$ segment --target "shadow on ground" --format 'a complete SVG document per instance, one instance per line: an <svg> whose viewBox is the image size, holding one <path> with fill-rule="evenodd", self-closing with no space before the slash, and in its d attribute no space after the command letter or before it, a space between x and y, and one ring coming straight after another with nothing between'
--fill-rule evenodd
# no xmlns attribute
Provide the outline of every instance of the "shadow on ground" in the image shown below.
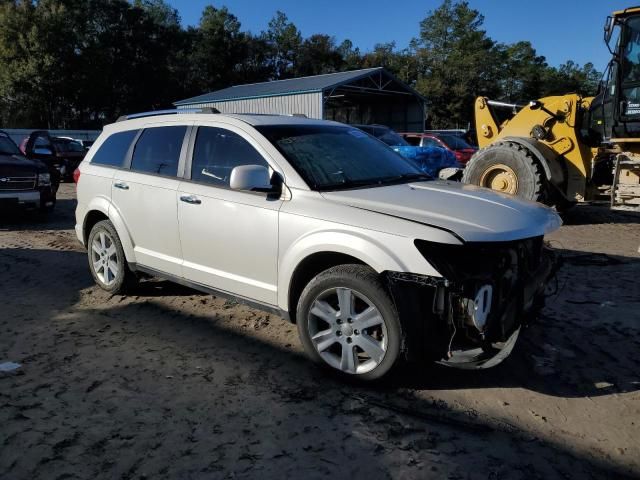
<svg viewBox="0 0 640 480"><path fill-rule="evenodd" d="M45 213L35 210L8 210L0 211L0 232L5 231L29 231L52 230L66 230L74 227L75 221L74 213L77 202L75 199L58 198L54 212Z"/></svg>
<svg viewBox="0 0 640 480"><path fill-rule="evenodd" d="M607 205L600 205L578 204L561 215L565 225L588 225L611 224L640 224L640 211L620 210L613 210Z"/></svg>
<svg viewBox="0 0 640 480"><path fill-rule="evenodd" d="M393 476L466 478L471 472L483 472L485 477L527 478L559 476L580 478L630 474L623 462L601 455L597 458L560 440L543 438L470 410L417 397L411 389L525 388L557 396L610 395L620 391L593 391L583 385L565 384L564 374L578 367L597 373L599 365L612 360L592 344L598 325L579 325L581 318L555 318L553 305L511 359L495 369L484 372L459 372L432 366L402 375L387 386L363 387L318 369L287 344L237 326L237 309L213 308L195 313L188 305L210 297L164 282L146 282L131 297L109 296L94 288L82 252L12 249L0 251L0 301L6 313L0 323L0 357L24 362L24 375L0 379L0 476L8 478L167 477L194 477L217 474L320 477L352 475L379 478ZM535 374L532 361L546 343L557 350L568 349L576 356L553 364L553 375ZM615 340L617 353L638 351L637 337L622 329ZM637 363L621 363L620 386L635 367ZM291 328L281 321L277 328Z"/></svg>

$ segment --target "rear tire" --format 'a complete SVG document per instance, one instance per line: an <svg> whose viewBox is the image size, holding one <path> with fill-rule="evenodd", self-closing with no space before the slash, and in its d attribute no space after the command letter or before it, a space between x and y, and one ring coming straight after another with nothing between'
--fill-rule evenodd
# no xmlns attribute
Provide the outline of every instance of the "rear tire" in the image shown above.
<svg viewBox="0 0 640 480"><path fill-rule="evenodd" d="M374 381L386 375L397 364L400 357L402 341L402 331L398 313L390 296L375 271L364 265L340 265L324 271L312 279L302 292L298 304L296 317L299 335L307 355L315 362L329 367L363 381Z"/></svg>
<svg viewBox="0 0 640 480"><path fill-rule="evenodd" d="M99 287L112 294L122 294L136 282L135 274L129 269L120 239L112 223L108 220L103 220L94 225L89 235L87 245L89 265L93 278Z"/></svg>
<svg viewBox="0 0 640 480"><path fill-rule="evenodd" d="M542 168L529 150L515 142L497 142L477 152L468 163L463 174L463 182L493 189L505 193L513 194L525 199L544 203L546 199L546 180Z"/></svg>

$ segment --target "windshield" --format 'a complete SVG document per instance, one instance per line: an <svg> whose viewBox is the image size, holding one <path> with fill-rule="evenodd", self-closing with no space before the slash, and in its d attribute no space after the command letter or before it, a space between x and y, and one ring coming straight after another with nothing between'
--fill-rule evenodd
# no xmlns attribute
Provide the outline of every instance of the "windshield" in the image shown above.
<svg viewBox="0 0 640 480"><path fill-rule="evenodd" d="M450 148L454 150L470 149L474 148L461 138L455 135L439 135L438 138L443 142Z"/></svg>
<svg viewBox="0 0 640 480"><path fill-rule="evenodd" d="M306 126L296 125L277 125L275 126L256 126L258 130L269 139L303 178L310 187L316 190L334 190L366 186L375 186L412 180L429 178L401 156L377 140L357 129L348 127L321 125Z"/></svg>
<svg viewBox="0 0 640 480"><path fill-rule="evenodd" d="M377 138L390 146L410 146L407 140L391 129L387 127L378 125L353 125L357 128Z"/></svg>
<svg viewBox="0 0 640 480"><path fill-rule="evenodd" d="M398 134L392 130L387 130L382 133L383 134L378 136L379 139L388 145L393 146L410 146L410 144L402 137Z"/></svg>
<svg viewBox="0 0 640 480"><path fill-rule="evenodd" d="M13 141L8 137L1 135L0 138L0 154L9 155L22 155L20 151Z"/></svg>
<svg viewBox="0 0 640 480"><path fill-rule="evenodd" d="M621 98L623 107L623 115L628 116L636 116L640 115L640 17L631 17L626 22L623 28L621 40L623 48L621 54L622 58L621 69L621 79L622 86Z"/></svg>
<svg viewBox="0 0 640 480"><path fill-rule="evenodd" d="M53 139L53 142L59 152L84 152L84 148L81 143L73 140L63 139Z"/></svg>

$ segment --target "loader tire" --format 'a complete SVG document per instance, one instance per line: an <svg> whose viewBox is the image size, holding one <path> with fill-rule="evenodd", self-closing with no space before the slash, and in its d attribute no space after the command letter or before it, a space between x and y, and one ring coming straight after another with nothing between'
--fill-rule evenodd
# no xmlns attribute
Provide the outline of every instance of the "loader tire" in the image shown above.
<svg viewBox="0 0 640 480"><path fill-rule="evenodd" d="M546 198L546 179L542 168L528 149L514 142L497 142L477 152L468 163L463 174L462 182L493 189L505 193L516 195L525 199L544 203Z"/></svg>

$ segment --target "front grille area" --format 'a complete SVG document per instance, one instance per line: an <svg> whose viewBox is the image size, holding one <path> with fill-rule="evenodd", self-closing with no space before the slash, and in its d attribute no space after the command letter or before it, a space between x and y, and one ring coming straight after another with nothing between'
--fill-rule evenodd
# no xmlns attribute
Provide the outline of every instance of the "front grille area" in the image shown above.
<svg viewBox="0 0 640 480"><path fill-rule="evenodd" d="M37 176L12 176L4 177L0 176L0 191L11 191L32 190L36 188Z"/></svg>
<svg viewBox="0 0 640 480"><path fill-rule="evenodd" d="M426 259L447 279L452 282L450 290L453 317L458 331L457 339L465 338L477 342L482 342L486 339L492 341L504 341L520 323L524 297L524 289L532 280L534 275L543 262L544 243L542 236L515 241L504 242L470 243L463 245L446 245L416 240L415 245ZM491 309L483 335L465 319L469 316L464 313L465 301L474 299L479 289L485 285L491 286L493 292Z"/></svg>
<svg viewBox="0 0 640 480"><path fill-rule="evenodd" d="M424 257L446 278L451 281L462 283L467 280L491 277L498 279L502 277L506 271L515 267L524 273L535 270L539 265L542 257L543 243L543 237L539 236L521 240L506 242L467 243L463 245L451 245L434 243L416 239L415 245Z"/></svg>

